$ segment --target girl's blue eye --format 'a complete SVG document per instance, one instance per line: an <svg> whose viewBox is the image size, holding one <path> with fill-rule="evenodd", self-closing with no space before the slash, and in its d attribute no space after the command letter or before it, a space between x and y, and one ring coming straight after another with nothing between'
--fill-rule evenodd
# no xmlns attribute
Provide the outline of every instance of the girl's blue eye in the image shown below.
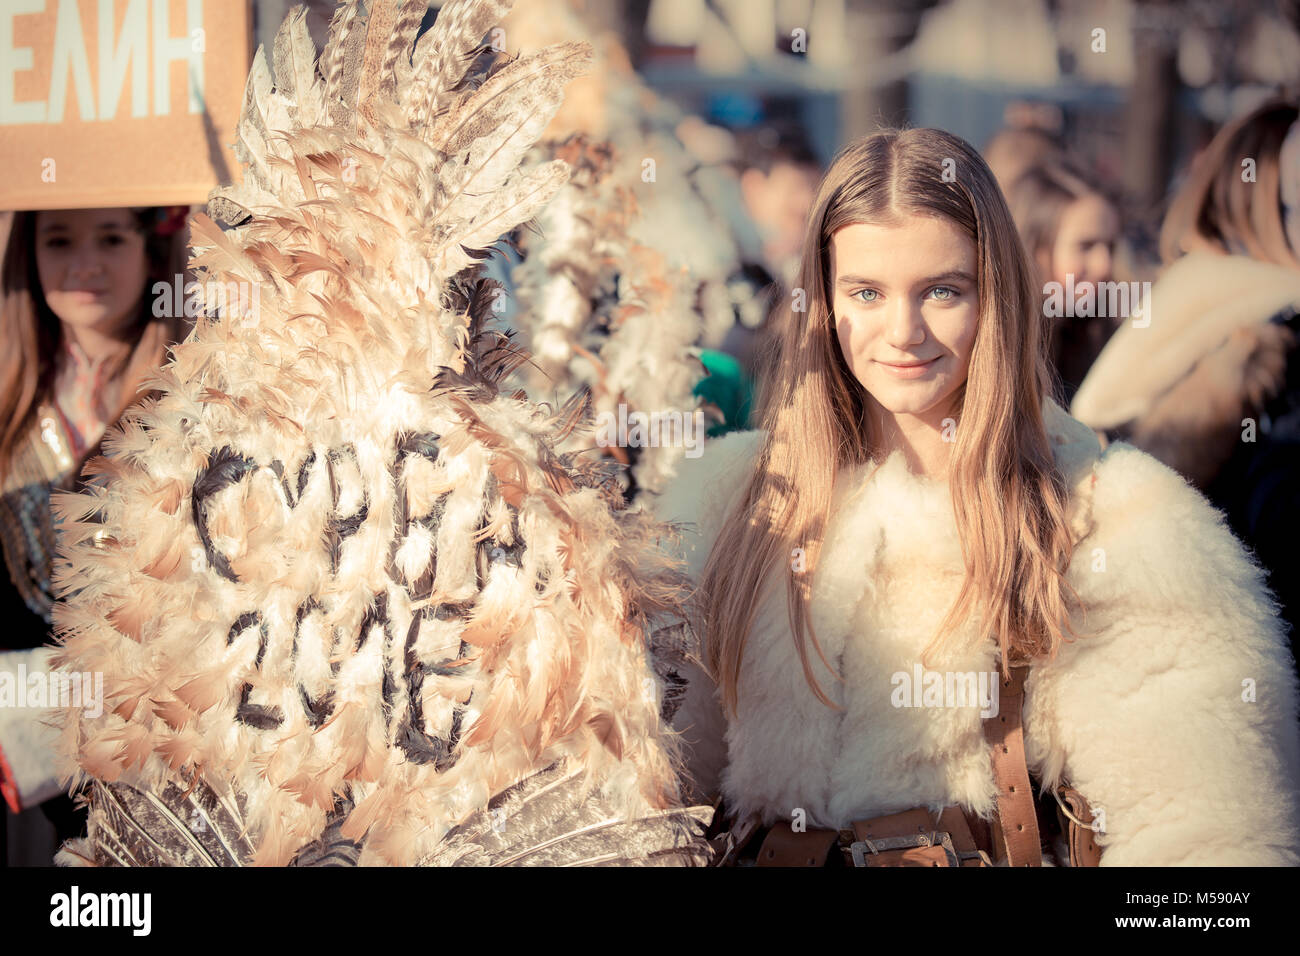
<svg viewBox="0 0 1300 956"><path fill-rule="evenodd" d="M861 301L866 302L874 302L878 296L875 290L869 289L865 289L852 293L851 297L857 298ZM870 298L859 298L868 294L872 297Z"/></svg>
<svg viewBox="0 0 1300 956"><path fill-rule="evenodd" d="M955 298L959 295L958 291L950 287L944 287L940 286L931 290L931 294L939 301L948 301ZM946 293L942 295L936 295L936 293Z"/></svg>

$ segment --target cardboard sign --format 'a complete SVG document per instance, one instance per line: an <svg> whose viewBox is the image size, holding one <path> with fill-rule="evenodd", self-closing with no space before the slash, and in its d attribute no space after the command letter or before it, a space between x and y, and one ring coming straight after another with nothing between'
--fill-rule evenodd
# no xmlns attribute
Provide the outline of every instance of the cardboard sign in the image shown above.
<svg viewBox="0 0 1300 956"><path fill-rule="evenodd" d="M250 0L4 0L0 5L0 152L5 170L0 182L0 210L191 204L204 202L213 186L238 180L240 171L231 148L250 62Z"/></svg>

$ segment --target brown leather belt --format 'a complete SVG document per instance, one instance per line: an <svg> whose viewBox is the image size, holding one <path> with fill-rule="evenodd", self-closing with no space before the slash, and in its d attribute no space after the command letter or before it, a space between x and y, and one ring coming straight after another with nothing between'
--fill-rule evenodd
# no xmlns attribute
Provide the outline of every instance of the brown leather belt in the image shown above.
<svg viewBox="0 0 1300 956"><path fill-rule="evenodd" d="M757 867L821 867L829 864L832 852L839 849L845 865L861 867L901 866L991 866L991 836L987 822L969 817L954 805L937 814L919 808L852 823L850 828L840 831L815 828L795 832L788 821L781 821L772 826L763 838L754 862Z"/></svg>
<svg viewBox="0 0 1300 956"><path fill-rule="evenodd" d="M1040 866L1042 860L1037 814L1024 751L1022 708L1027 667L1010 667L1010 676L1002 681L999 714L984 724L996 787L996 818L990 823L953 805L936 814L922 807L852 823L846 830L810 829L795 831L789 821L780 821L762 834L754 820L743 821L723 837L716 849L720 859L733 858L762 835L754 866L821 867L837 862L831 851L839 849L845 862L854 866L993 866L995 861L1012 866ZM1071 862L1076 865L1096 865L1100 852L1093 841L1071 820L1069 828ZM1092 820L1085 800L1073 790L1064 791L1070 808L1081 814L1084 827Z"/></svg>

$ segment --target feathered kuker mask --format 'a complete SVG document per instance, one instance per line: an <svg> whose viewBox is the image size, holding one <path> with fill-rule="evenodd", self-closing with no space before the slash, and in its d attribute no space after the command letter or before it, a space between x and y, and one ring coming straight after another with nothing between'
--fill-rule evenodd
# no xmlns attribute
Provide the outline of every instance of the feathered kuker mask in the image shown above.
<svg viewBox="0 0 1300 956"><path fill-rule="evenodd" d="M498 0L450 0L417 42L425 0L341 5L318 60L299 6L276 34L274 72L257 51L234 146L245 171L242 185L215 191L208 209L235 229L195 216L192 262L208 311L153 384L161 396L130 413L91 467L99 486L59 499L64 551L56 622L71 669L103 673L107 710L100 719L69 712L61 747L94 782L88 839L69 846L63 860L106 864L695 862L702 855L697 833L709 810L679 811L671 742L659 718L660 689L646 652L646 619L678 602L680 578L657 557L661 525L624 509L605 472L557 454L556 444L587 417L581 396L555 414L497 386L526 357L487 322L498 289L476 267L495 240L530 218L567 179L566 164L520 165L590 53L571 43L512 60L483 56L483 39L509 5Z"/></svg>

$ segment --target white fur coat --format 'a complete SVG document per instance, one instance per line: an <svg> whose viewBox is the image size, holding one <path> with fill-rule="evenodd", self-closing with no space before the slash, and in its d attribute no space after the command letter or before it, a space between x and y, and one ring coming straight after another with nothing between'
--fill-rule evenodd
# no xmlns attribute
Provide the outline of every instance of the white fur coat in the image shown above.
<svg viewBox="0 0 1300 956"><path fill-rule="evenodd" d="M1300 768L1295 671L1260 571L1205 499L1170 469L1130 446L1116 443L1101 453L1093 433L1049 402L1045 411L1057 461L1071 491L1071 523L1078 541L1067 579L1082 598L1087 617L1074 623L1082 637L1030 672L1025 701L1026 752L1031 772L1046 785L1068 780L1105 816L1104 865L1294 865L1300 862L1296 802ZM695 670L675 723L689 747L690 769L702 797L721 789L732 812L759 812L767 822L803 811L809 825L829 827L921 805L937 808L957 802L991 817L996 792L978 707L898 707L893 674L911 673L962 581L962 560L947 485L912 475L898 452L881 464L843 470L836 481L832 518L814 582L812 620L826 658L843 674L841 682L809 651L821 686L843 709L834 711L818 701L805 682L788 624L784 583L768 588L745 650L737 720L726 721L709 678ZM686 461L655 507L658 517L684 523L683 554L697 582L724 519L746 482L763 433L750 431L711 442L702 458ZM988 672L997 668L992 645L951 654L933 669Z"/></svg>

